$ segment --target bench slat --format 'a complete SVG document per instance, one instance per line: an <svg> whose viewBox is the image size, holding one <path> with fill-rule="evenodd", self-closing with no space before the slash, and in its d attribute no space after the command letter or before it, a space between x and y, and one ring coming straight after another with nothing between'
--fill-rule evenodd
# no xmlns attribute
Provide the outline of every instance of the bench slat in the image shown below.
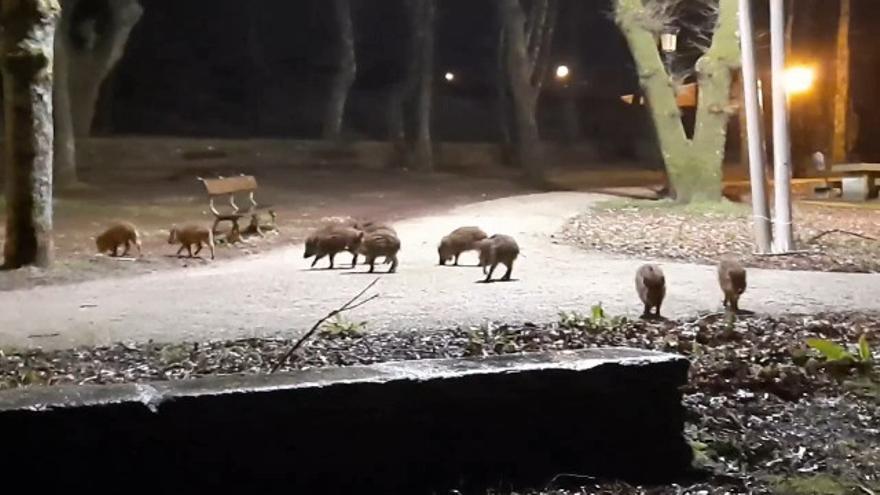
<svg viewBox="0 0 880 495"><path fill-rule="evenodd" d="M245 175L233 177L212 179L201 179L205 186L207 193L212 196L245 192L252 192L256 190L258 186L255 177Z"/></svg>
<svg viewBox="0 0 880 495"><path fill-rule="evenodd" d="M841 164L832 166L832 171L837 172L850 173L854 174L863 173L867 174L872 173L880 173L880 163L854 163L850 164Z"/></svg>

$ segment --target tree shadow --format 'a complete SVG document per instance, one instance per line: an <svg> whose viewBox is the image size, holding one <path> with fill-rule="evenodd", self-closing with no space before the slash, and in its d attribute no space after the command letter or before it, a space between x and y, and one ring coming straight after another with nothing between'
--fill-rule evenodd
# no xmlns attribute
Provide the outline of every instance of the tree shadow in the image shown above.
<svg viewBox="0 0 880 495"><path fill-rule="evenodd" d="M508 283L517 282L521 280L514 278L512 278L508 280L496 279L488 280L482 279L475 282L475 283L482 284Z"/></svg>
<svg viewBox="0 0 880 495"><path fill-rule="evenodd" d="M350 271L340 275L394 275L398 272L389 272L386 270L378 270L373 272L365 271Z"/></svg>
<svg viewBox="0 0 880 495"><path fill-rule="evenodd" d="M327 267L309 267L300 269L299 271L304 272L335 272L340 271L351 270L354 268L350 266L334 266L333 268Z"/></svg>

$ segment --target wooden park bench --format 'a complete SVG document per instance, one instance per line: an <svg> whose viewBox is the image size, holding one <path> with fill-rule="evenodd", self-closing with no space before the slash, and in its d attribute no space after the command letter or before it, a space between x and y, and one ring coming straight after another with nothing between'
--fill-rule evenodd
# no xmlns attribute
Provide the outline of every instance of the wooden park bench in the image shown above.
<svg viewBox="0 0 880 495"><path fill-rule="evenodd" d="M220 223L226 221L232 224L231 234L237 237L240 232L239 220L243 217L252 215L258 206L254 196L258 186L255 177L243 174L235 177L219 177L211 179L197 179L203 183L209 198L209 207L215 218L212 229L214 233L218 233L217 228ZM229 210L225 212L219 211L215 204L215 198L228 196ZM246 210L242 211L235 200L236 196L246 194L250 205Z"/></svg>
<svg viewBox="0 0 880 495"><path fill-rule="evenodd" d="M878 190L876 182L880 174L880 163L853 163L851 164L840 164L832 166L832 172L843 174L841 186L843 200L856 201L864 201L877 197Z"/></svg>

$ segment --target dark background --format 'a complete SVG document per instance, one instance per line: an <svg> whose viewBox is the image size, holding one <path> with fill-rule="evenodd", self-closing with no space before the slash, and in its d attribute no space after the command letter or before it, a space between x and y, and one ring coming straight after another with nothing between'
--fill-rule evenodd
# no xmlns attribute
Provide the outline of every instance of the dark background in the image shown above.
<svg viewBox="0 0 880 495"><path fill-rule="evenodd" d="M99 132L209 136L260 136L318 138L330 80L335 70L336 28L329 3L323 0L254 0L250 8L241 0L143 0L144 16L132 34L127 51L105 92L112 96L112 105L105 101L97 123ZM496 140L498 135L495 107L495 77L497 65L497 22L493 0L438 0L434 132L439 140L472 141ZM403 78L410 43L403 0L353 0L358 76L350 98L346 121L347 134L356 138L385 139L387 102L391 89ZM554 50L559 61L578 67L576 81L589 84L589 91L581 90L583 99L607 99L611 115L619 105L618 96L635 88L634 74L625 43L610 20L608 2L563 1ZM546 89L542 114L548 139L554 136L558 88L551 84ZM449 84L441 77L447 70L456 73L455 84ZM596 106L584 101L584 112L595 113Z"/></svg>
<svg viewBox="0 0 880 495"><path fill-rule="evenodd" d="M142 0L144 16L133 32L123 59L105 85L96 125L97 134L318 138L330 79L335 69L336 29L327 0ZM438 0L434 133L439 141L493 141L498 139L494 78L497 65L497 23L492 0ZM631 132L643 132L643 115L620 104L618 96L636 90L635 72L625 43L611 20L611 0L562 0L554 51L556 62L571 65L577 89L577 110L584 140L602 141L612 134L625 141ZM403 0L353 0L357 49L358 77L349 99L345 126L347 137L354 139L385 139L389 93L404 74L409 38ZM809 63L819 70L820 84L812 96L793 104L795 141L802 147L820 149L814 130L825 122L833 93L834 48L838 5L831 0L794 0L796 8L792 63ZM880 104L880 44L876 43L880 24L880 1L854 0L852 34L852 105L861 122L855 153L864 159L880 160L880 118L875 110ZM547 84L539 111L543 138L556 141L562 135L560 86ZM766 55L766 1L755 1L760 47ZM457 74L454 84L447 84L441 77L447 70ZM798 127L803 120L813 122L812 133ZM687 57L687 40L683 40L683 58Z"/></svg>

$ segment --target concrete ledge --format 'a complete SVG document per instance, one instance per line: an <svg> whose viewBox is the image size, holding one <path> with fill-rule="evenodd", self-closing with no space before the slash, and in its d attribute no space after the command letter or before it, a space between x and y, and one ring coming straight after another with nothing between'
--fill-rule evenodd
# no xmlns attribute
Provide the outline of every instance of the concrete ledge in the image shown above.
<svg viewBox="0 0 880 495"><path fill-rule="evenodd" d="M390 363L361 367L319 369L275 376L238 376L136 385L29 388L0 393L0 429L3 433L2 467L18 479L38 479L40 488L124 489L135 483L140 488L229 492L235 490L305 493L418 493L455 487L470 488L512 483L543 486L555 473L580 473L642 481L664 481L686 472L692 455L683 437L683 409L679 387L686 382L688 361L676 356L626 349L591 350L467 360L436 360Z"/></svg>

